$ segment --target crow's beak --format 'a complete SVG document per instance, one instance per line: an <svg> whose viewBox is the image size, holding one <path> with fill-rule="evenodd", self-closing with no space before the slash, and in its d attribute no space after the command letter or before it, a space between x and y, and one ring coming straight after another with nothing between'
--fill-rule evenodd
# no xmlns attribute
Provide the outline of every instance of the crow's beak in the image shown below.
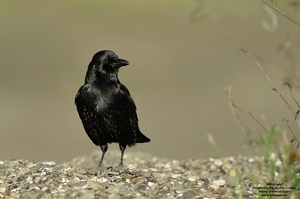
<svg viewBox="0 0 300 199"><path fill-rule="evenodd" d="M119 68L123 66L129 65L129 62L127 60L121 59L117 59L113 62L112 67L115 68Z"/></svg>

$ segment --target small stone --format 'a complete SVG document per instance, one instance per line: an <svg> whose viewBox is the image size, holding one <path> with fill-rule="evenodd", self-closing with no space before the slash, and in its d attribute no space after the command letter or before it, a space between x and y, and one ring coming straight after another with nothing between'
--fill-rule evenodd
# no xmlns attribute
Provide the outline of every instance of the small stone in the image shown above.
<svg viewBox="0 0 300 199"><path fill-rule="evenodd" d="M120 186L122 187L119 187L119 193L117 194L124 195L128 195L131 191L128 187L124 186Z"/></svg>
<svg viewBox="0 0 300 199"><path fill-rule="evenodd" d="M1 180L5 180L7 177L8 176L1 175L0 178Z"/></svg>
<svg viewBox="0 0 300 199"><path fill-rule="evenodd" d="M220 159L216 159L214 162L215 165L219 167L223 165L223 163Z"/></svg>
<svg viewBox="0 0 300 199"><path fill-rule="evenodd" d="M156 184L152 182L148 182L147 185L151 187L154 187L155 185Z"/></svg>
<svg viewBox="0 0 300 199"><path fill-rule="evenodd" d="M15 172L15 169L13 168L8 168L7 167L6 172L11 173Z"/></svg>
<svg viewBox="0 0 300 199"><path fill-rule="evenodd" d="M146 186L144 185L138 185L136 189L135 190L135 191L140 192L144 192L146 190Z"/></svg>
<svg viewBox="0 0 300 199"><path fill-rule="evenodd" d="M38 164L34 163L30 163L26 165L28 166L26 167L30 168L34 167Z"/></svg>
<svg viewBox="0 0 300 199"><path fill-rule="evenodd" d="M133 164L129 164L127 167L129 167L127 168L131 170L136 168Z"/></svg>
<svg viewBox="0 0 300 199"><path fill-rule="evenodd" d="M23 193L22 191L21 198L25 198L31 196L32 194L32 192L30 191L24 191Z"/></svg>
<svg viewBox="0 0 300 199"><path fill-rule="evenodd" d="M172 174L171 177L175 179L181 177L181 175L179 174Z"/></svg>
<svg viewBox="0 0 300 199"><path fill-rule="evenodd" d="M2 187L0 189L0 193L4 194L6 190L6 188Z"/></svg>
<svg viewBox="0 0 300 199"><path fill-rule="evenodd" d="M182 194L183 199L184 198L193 198L197 195L194 191L190 190L186 191Z"/></svg>
<svg viewBox="0 0 300 199"><path fill-rule="evenodd" d="M216 180L212 182L212 185L215 185L221 187L225 186L226 182L225 180L221 179L217 180Z"/></svg>
<svg viewBox="0 0 300 199"><path fill-rule="evenodd" d="M175 182L174 185L173 185L176 190L181 192L182 188L183 190L183 185L181 183Z"/></svg>
<svg viewBox="0 0 300 199"><path fill-rule="evenodd" d="M109 170L108 175L114 175L112 176L119 175L119 172L111 171L110 172Z"/></svg>
<svg viewBox="0 0 300 199"><path fill-rule="evenodd" d="M114 194L110 195L107 197L110 199L118 199L122 198L118 195Z"/></svg>
<svg viewBox="0 0 300 199"><path fill-rule="evenodd" d="M29 172L31 170L29 168L23 167L25 168L20 168L18 175L23 175Z"/></svg>
<svg viewBox="0 0 300 199"><path fill-rule="evenodd" d="M118 193L119 191L118 187L116 187L112 185L110 186L105 190L108 192L114 194Z"/></svg>
<svg viewBox="0 0 300 199"><path fill-rule="evenodd" d="M219 189L219 186L215 185L210 185L209 188L213 189L215 191Z"/></svg>
<svg viewBox="0 0 300 199"><path fill-rule="evenodd" d="M50 189L48 187L44 187L43 186L42 191L46 192L46 191Z"/></svg>
<svg viewBox="0 0 300 199"><path fill-rule="evenodd" d="M78 198L80 199L87 199L94 198L94 191L93 190L89 190L85 192L84 193L83 195Z"/></svg>
<svg viewBox="0 0 300 199"><path fill-rule="evenodd" d="M44 161L43 160L42 165L50 166L54 166L56 163L53 161Z"/></svg>
<svg viewBox="0 0 300 199"><path fill-rule="evenodd" d="M199 179L199 177L197 176L192 176L188 178L188 181L193 182Z"/></svg>

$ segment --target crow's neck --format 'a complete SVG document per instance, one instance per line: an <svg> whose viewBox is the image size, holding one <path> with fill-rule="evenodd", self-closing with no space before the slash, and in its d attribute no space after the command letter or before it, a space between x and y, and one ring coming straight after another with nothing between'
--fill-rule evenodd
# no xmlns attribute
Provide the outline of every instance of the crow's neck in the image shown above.
<svg viewBox="0 0 300 199"><path fill-rule="evenodd" d="M119 82L118 78L118 74L116 73L101 73L93 71L88 71L86 75L85 82L86 83L90 84L95 83L99 83L101 84L107 82L114 82L118 83Z"/></svg>

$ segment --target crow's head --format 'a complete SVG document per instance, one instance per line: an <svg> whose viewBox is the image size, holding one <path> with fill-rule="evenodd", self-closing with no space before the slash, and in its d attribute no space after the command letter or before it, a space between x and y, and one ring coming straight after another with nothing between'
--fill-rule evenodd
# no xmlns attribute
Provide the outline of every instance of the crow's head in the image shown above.
<svg viewBox="0 0 300 199"><path fill-rule="evenodd" d="M129 63L128 61L123 59L119 59L118 57L113 51L109 50L104 50L96 53L93 57L88 67L88 70L86 76L86 81L88 82L92 82L100 78L111 77L112 79L113 80L117 78L117 74L120 67L128 65Z"/></svg>
<svg viewBox="0 0 300 199"><path fill-rule="evenodd" d="M112 51L108 50L104 50L98 52L94 55L91 64L92 62L94 66L96 71L104 74L111 73L117 73L119 68L123 66L125 66L129 64L129 62L123 59L119 59L117 55Z"/></svg>

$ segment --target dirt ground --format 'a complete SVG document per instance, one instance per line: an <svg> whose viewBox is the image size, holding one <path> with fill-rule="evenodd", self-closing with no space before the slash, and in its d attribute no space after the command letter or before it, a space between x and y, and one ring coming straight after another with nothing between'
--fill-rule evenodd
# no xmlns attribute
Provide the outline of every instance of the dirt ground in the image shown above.
<svg viewBox="0 0 300 199"><path fill-rule="evenodd" d="M120 57L128 60L130 65L121 69L119 75L121 82L127 86L138 108L140 130L151 139L150 143L138 145L127 150L148 152L158 156L178 159L215 157L220 156L254 155L258 153L256 149L248 145L246 135L237 124L230 111L227 98L223 89L232 84L233 99L244 111L241 116L247 127L253 131L252 136L258 137L261 132L260 127L248 116L249 111L268 127L275 123L285 129L285 124L281 119L289 119L293 128L297 131L292 115L278 96L272 89L264 76L251 58L238 49L245 48L262 58L264 65L284 71L284 76L270 70L266 70L278 88L289 97L287 90L279 82L289 80L290 74L295 75L298 71L291 71L291 66L298 68L300 61L298 57L300 48L299 27L282 16L277 15L260 1L250 1L230 0L222 2L213 0L207 1L154 0L150 1L92 1L86 2L73 0L44 2L36 1L27 2L6 1L1 3L0 12L0 86L1 90L0 99L0 160L18 158L34 160L52 160L60 163L81 155L88 154L96 149L85 133L74 104L74 98L78 88L82 85L87 67L94 53L100 50L107 49L115 51ZM298 7L293 7L287 1L278 3L278 7L294 19L300 19ZM221 152L216 152L207 139L208 133L213 136ZM295 89L295 96L299 98L299 90ZM292 107L296 110L296 106L290 99ZM260 119L263 114L267 119ZM109 148L118 148L113 145Z"/></svg>

